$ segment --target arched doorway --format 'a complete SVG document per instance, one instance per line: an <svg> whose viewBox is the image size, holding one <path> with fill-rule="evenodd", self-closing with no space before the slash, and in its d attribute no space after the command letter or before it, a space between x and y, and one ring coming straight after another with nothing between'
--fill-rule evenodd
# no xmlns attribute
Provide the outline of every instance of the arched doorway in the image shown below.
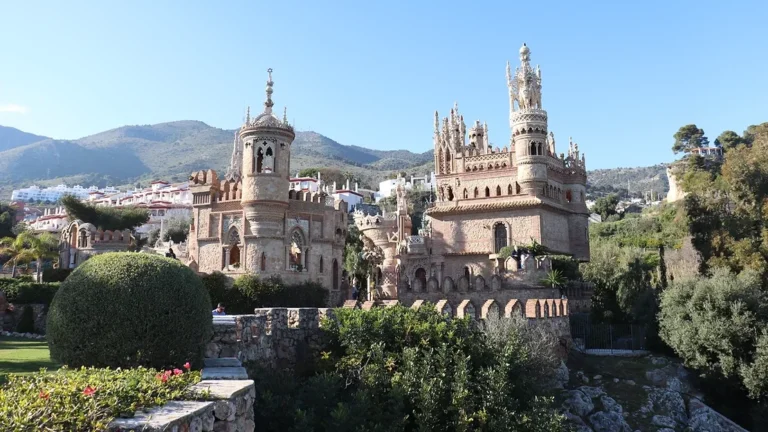
<svg viewBox="0 0 768 432"><path fill-rule="evenodd" d="M422 288L422 289L426 289L426 284L427 280L426 273L425 269L421 268L418 268L415 273L415 278L419 280L420 280Z"/></svg>
<svg viewBox="0 0 768 432"><path fill-rule="evenodd" d="M232 227L229 231L227 241L228 247L225 254L226 262L227 267L232 268L239 268L241 263L240 236L238 231L236 227Z"/></svg>
<svg viewBox="0 0 768 432"><path fill-rule="evenodd" d="M296 229L291 235L290 256L290 269L297 271L302 271L304 267L303 258L304 241L304 237L300 230Z"/></svg>
<svg viewBox="0 0 768 432"><path fill-rule="evenodd" d="M336 290L337 289L339 288L339 272L338 263L336 259L334 259L332 263L332 289Z"/></svg>

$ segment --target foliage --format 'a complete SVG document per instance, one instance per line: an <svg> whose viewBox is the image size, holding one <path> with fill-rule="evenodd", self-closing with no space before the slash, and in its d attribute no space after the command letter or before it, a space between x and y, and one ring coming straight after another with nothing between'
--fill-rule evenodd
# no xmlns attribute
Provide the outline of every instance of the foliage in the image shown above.
<svg viewBox="0 0 768 432"><path fill-rule="evenodd" d="M527 342L538 338L526 335L527 325L501 326L487 336L468 320L447 319L432 308L424 307L417 310L398 306L365 311L340 308L334 318L325 320L323 326L328 332L330 347L320 361L321 371L303 379L275 373L251 373L257 379L256 422L265 430L303 431L430 431L434 430L491 431L564 431L563 418L552 411L549 399L537 397L547 367L552 365L551 354L543 356Z"/></svg>
<svg viewBox="0 0 768 432"><path fill-rule="evenodd" d="M9 260L5 262L3 268L11 268L11 276L16 277L16 269L18 265L30 262L34 259L33 252L28 248L27 235L23 235L16 238L11 237L7 237L0 239L0 255L5 255L9 256Z"/></svg>
<svg viewBox="0 0 768 432"><path fill-rule="evenodd" d="M579 267L579 262L575 260L570 256L556 255L549 255L552 263L552 269L558 271L566 281L574 281L581 280L582 276Z"/></svg>
<svg viewBox="0 0 768 432"><path fill-rule="evenodd" d="M498 251L497 256L497 257L501 259L505 259L509 258L513 254L515 250L513 246L504 246Z"/></svg>
<svg viewBox="0 0 768 432"><path fill-rule="evenodd" d="M248 274L240 277L235 281L233 287L248 304L248 313L252 313L254 308L271 307L325 307L329 293L320 283L308 281L297 284L287 285L277 276L273 276L266 278L261 278L257 276Z"/></svg>
<svg viewBox="0 0 768 432"><path fill-rule="evenodd" d="M747 270L735 275L726 269L714 269L712 276L672 282L667 290L663 293L659 318L662 337L689 366L712 375L739 379L752 397L756 399L768 395L768 300L762 288L759 273Z"/></svg>
<svg viewBox="0 0 768 432"><path fill-rule="evenodd" d="M61 285L51 305L47 320L47 335L53 359L71 366L135 367L142 366L162 368L190 361L195 366L201 365L205 346L212 336L211 307L210 299L199 278L193 271L176 260L149 254L123 253L99 254L80 264Z"/></svg>
<svg viewBox="0 0 768 432"><path fill-rule="evenodd" d="M29 305L25 305L22 311L21 316L17 325L16 332L23 333L35 333L35 326L34 313L33 308Z"/></svg>
<svg viewBox="0 0 768 432"><path fill-rule="evenodd" d="M601 215L602 220L606 220L609 216L617 214L616 208L619 202L618 196L612 194L605 197L601 197L597 199L591 209L592 212L596 213Z"/></svg>
<svg viewBox="0 0 768 432"><path fill-rule="evenodd" d="M589 230L591 242L609 241L623 247L656 248L662 245L675 249L680 248L684 238L689 235L687 225L688 221L684 208L679 204L673 203L671 204L663 204L640 215L626 215L622 220L612 221L608 220L598 224L591 224Z"/></svg>
<svg viewBox="0 0 768 432"><path fill-rule="evenodd" d="M57 282L51 283L37 283L30 281L14 278L12 279L0 279L4 283L0 283L0 290L5 292L7 299L10 303L29 304L40 304L49 305L61 285Z"/></svg>
<svg viewBox="0 0 768 432"><path fill-rule="evenodd" d="M541 281L542 284L548 287L553 288L561 289L567 283L567 279L563 275L561 271L554 269L549 271Z"/></svg>
<svg viewBox="0 0 768 432"><path fill-rule="evenodd" d="M23 222L20 222L13 226L11 230L12 234L17 236L22 233L29 231L29 228L27 224Z"/></svg>
<svg viewBox="0 0 768 432"><path fill-rule="evenodd" d="M374 255L367 254L364 247L363 236L359 229L354 225L350 225L347 232L344 253L344 268L350 276L358 281L361 285L361 295L366 286L368 277L376 268L377 262Z"/></svg>
<svg viewBox="0 0 768 432"><path fill-rule="evenodd" d="M141 367L115 370L90 368L72 369L63 368L53 373L42 372L25 376L11 376L9 382L0 387L0 430L8 431L15 430L63 430L77 432L105 430L111 419L151 407L162 405L168 401L194 398L187 389L191 385L200 381L200 373L184 370L182 364L177 364L177 369L165 372Z"/></svg>
<svg viewBox="0 0 768 432"><path fill-rule="evenodd" d="M708 146L709 142L703 130L699 128L694 124L690 124L682 127L674 134L675 141L672 147L673 152L676 154L680 152L689 153L692 149L702 147Z"/></svg>
<svg viewBox="0 0 768 432"><path fill-rule="evenodd" d="M187 218L171 218L166 221L165 230L161 239L165 242L171 240L175 243L181 243L185 241L189 233L190 225L190 220ZM155 244L150 241L150 245L154 245Z"/></svg>
<svg viewBox="0 0 768 432"><path fill-rule="evenodd" d="M132 230L146 223L149 219L149 212L145 209L134 207L99 207L82 202L74 196L68 195L61 198L62 204L66 209L70 219L73 220L78 219L84 222L94 224L98 229L113 231Z"/></svg>
<svg viewBox="0 0 768 432"><path fill-rule="evenodd" d="M419 183L417 185L406 191L406 200L408 207L408 213L411 217L412 221L412 230L411 234L415 235L418 234L418 230L422 227L425 210L429 207L434 200L434 193L430 190L424 190ZM397 205L397 198L394 192L391 196L382 198L378 204L381 209L388 212L392 212L396 211Z"/></svg>
<svg viewBox="0 0 768 432"><path fill-rule="evenodd" d="M150 247L154 247L157 243L160 237L160 229L158 228L153 228L155 229L150 230L147 235L147 243Z"/></svg>
<svg viewBox="0 0 768 432"><path fill-rule="evenodd" d="M724 151L726 151L735 148L740 145L744 143L743 139L739 135L732 131L728 130L721 133L715 141L715 146L722 147Z"/></svg>
<svg viewBox="0 0 768 432"><path fill-rule="evenodd" d="M72 271L72 269L60 268L48 268L43 270L42 277L43 282L61 282L65 280L69 275Z"/></svg>
<svg viewBox="0 0 768 432"><path fill-rule="evenodd" d="M16 211L18 211L15 206L7 203L0 202L0 238L11 237L15 235L12 231L15 224L16 216Z"/></svg>

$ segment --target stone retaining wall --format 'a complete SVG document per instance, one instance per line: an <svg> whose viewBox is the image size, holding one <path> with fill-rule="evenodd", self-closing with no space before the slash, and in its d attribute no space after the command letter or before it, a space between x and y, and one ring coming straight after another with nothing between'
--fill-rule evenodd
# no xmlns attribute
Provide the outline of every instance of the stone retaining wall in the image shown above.
<svg viewBox="0 0 768 432"><path fill-rule="evenodd" d="M113 432L194 432L211 432L215 431L242 432L253 432L255 428L254 413L255 388L253 380L211 380L198 382L191 390L206 396L207 401L171 401L163 406L150 409L146 412L137 412L134 417L116 419L110 423L108 431Z"/></svg>
<svg viewBox="0 0 768 432"><path fill-rule="evenodd" d="M38 334L45 334L47 313L47 306L43 304L13 304L13 311L7 310L4 313L0 313L0 330L15 332L21 319L22 314L25 308L28 307L32 308L34 319L34 332Z"/></svg>
<svg viewBox="0 0 768 432"><path fill-rule="evenodd" d="M264 308L255 310L253 315L217 316L213 318L213 338L206 348L205 358L221 358L234 357L243 362L254 362L269 368L290 368L311 358L314 353L324 348L326 341L320 327L322 318L333 314L333 309L319 308ZM530 299L523 301L513 299L501 304L490 298L482 304L475 304L470 298L457 302L444 299L436 302L435 307L441 312L452 317L468 317L474 320L483 320L494 317L522 317L531 325L538 326L554 334L570 346L570 329L568 299ZM374 307L391 307L400 303L396 301L356 303L348 300L343 307L368 310ZM419 308L426 303L417 299L410 307Z"/></svg>

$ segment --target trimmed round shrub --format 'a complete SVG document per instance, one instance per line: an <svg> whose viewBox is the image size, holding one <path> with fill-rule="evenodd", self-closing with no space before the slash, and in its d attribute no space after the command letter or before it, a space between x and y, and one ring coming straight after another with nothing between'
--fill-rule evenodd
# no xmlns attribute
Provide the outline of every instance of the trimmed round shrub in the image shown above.
<svg viewBox="0 0 768 432"><path fill-rule="evenodd" d="M77 267L61 285L52 302L47 320L47 338L52 359L69 366L126 367L143 366L157 368L175 367L188 361L195 367L201 367L205 347L212 337L211 301L200 279L193 271L176 260L154 255L122 252L96 255Z"/></svg>

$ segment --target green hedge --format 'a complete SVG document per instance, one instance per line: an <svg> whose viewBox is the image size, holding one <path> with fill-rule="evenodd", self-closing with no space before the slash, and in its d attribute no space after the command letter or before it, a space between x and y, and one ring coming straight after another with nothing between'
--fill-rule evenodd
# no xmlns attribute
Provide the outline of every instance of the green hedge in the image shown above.
<svg viewBox="0 0 768 432"><path fill-rule="evenodd" d="M26 305L23 310L21 317L17 325L16 332L23 333L35 333L34 322L34 312L32 306Z"/></svg>
<svg viewBox="0 0 768 432"><path fill-rule="evenodd" d="M326 307L329 292L319 283L310 281L292 285L286 285L280 278L275 276L264 278L252 275L244 275L235 280L231 287L228 277L223 274L218 272L202 276L203 283L209 293L213 305L220 303L224 304L228 314L252 314L255 308L268 307Z"/></svg>
<svg viewBox="0 0 768 432"><path fill-rule="evenodd" d="M47 335L52 359L69 366L130 367L142 366L161 368L189 361L196 367L202 364L204 350L212 335L211 306L210 299L199 277L190 269L178 261L156 255L123 252L96 255L78 266L61 286L50 307L47 320Z"/></svg>
<svg viewBox="0 0 768 432"><path fill-rule="evenodd" d="M14 279L0 279L0 288L5 294L7 299L10 303L27 304L42 304L49 305L60 286L60 283L40 283L28 282L24 280Z"/></svg>
<svg viewBox="0 0 768 432"><path fill-rule="evenodd" d="M72 271L72 269L54 268L48 268L43 270L42 277L43 282L63 282L69 275Z"/></svg>
<svg viewBox="0 0 768 432"><path fill-rule="evenodd" d="M200 372L189 371L182 365L178 365L174 370L164 371L142 368L117 370L86 368L72 370L65 368L53 373L42 372L30 375L11 375L7 383L0 387L0 431L59 431L80 432L105 430L110 421L119 416L131 415L139 410L161 405L168 401L193 398L187 387L200 381Z"/></svg>

